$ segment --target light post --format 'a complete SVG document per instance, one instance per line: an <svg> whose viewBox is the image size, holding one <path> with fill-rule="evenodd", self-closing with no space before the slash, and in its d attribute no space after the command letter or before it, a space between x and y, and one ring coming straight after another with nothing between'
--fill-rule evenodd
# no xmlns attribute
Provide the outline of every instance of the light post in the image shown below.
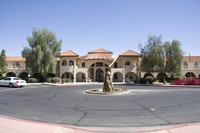
<svg viewBox="0 0 200 133"><path fill-rule="evenodd" d="M28 74L28 83L30 83L30 74Z"/></svg>

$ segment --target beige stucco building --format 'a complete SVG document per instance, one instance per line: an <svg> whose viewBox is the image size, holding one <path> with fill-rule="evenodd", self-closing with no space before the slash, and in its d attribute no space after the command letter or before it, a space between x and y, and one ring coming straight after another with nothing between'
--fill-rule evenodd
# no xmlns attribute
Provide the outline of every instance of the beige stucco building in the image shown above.
<svg viewBox="0 0 200 133"><path fill-rule="evenodd" d="M126 51L119 55L113 55L113 52L103 49L99 49L88 52L85 56L81 56L71 50L61 53L60 58L56 58L58 65L57 69L56 74L48 74L51 76L55 76L63 78L68 78L75 82L100 82L104 81L106 71L111 71L112 81L117 82L133 81L140 77L144 77L148 75L152 75L154 77L159 77L159 73L150 73L141 72L139 68L141 59L142 58L140 54L131 50ZM30 73L30 71L26 69L25 64L25 58L18 56L7 56L7 66L9 71L6 76L19 76L27 79L27 74L31 74L33 77L39 75L36 73ZM182 71L182 75L189 77L200 77L200 56L191 56L191 58L188 56L184 56L183 60Z"/></svg>

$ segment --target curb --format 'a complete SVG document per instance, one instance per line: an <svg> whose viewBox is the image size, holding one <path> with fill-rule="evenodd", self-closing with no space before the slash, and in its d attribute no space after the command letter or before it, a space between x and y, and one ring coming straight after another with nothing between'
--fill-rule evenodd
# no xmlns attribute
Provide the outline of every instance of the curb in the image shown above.
<svg viewBox="0 0 200 133"><path fill-rule="evenodd" d="M60 132L55 132L57 133L68 133L65 131L69 131L75 133L75 132L84 133L116 133L120 132L123 133L124 132L129 133L127 132L134 133L132 132L141 133L146 133L167 132L171 132L171 130L175 130L183 128L190 128L191 131L193 130L191 128L194 128L194 126L198 126L199 127L197 132L200 131L200 123L192 124L186 124L182 125L174 126L167 128L151 130L141 131L96 131L92 130L82 129L78 127L72 127L56 124L48 123L38 122L26 120L15 118L3 116L0 116L0 119L3 119L5 121L10 121L11 125L15 124L17 125L22 124L22 127L24 122L26 125L29 124L28 127L26 127L27 129L36 128L39 130L44 129L42 130L51 128L55 131L52 133L54 133L58 128ZM7 127L7 131L8 133L12 133L12 131L21 131L19 127L15 128L17 127L13 128L12 126L10 127L10 125L7 125L0 124L0 127L3 125L2 127L6 129L5 127ZM175 132L178 133L182 133L180 132ZM186 129L187 131L189 130L187 129ZM43 127L45 126L46 128ZM9 126L10 128L8 128ZM17 129L19 128L19 130Z"/></svg>

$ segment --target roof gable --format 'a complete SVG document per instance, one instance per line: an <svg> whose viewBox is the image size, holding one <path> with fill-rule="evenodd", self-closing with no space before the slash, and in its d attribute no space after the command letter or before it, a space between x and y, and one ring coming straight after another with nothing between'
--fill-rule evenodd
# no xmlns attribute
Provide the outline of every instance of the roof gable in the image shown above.
<svg viewBox="0 0 200 133"><path fill-rule="evenodd" d="M129 50L125 52L120 55L122 57L133 57L137 56L138 57L142 56L142 55L134 51L130 50Z"/></svg>
<svg viewBox="0 0 200 133"><path fill-rule="evenodd" d="M79 55L74 52L70 50L68 50L60 54L61 57L78 57Z"/></svg>
<svg viewBox="0 0 200 133"><path fill-rule="evenodd" d="M95 53L103 53L112 54L113 52L100 48L89 52L88 53L88 54Z"/></svg>

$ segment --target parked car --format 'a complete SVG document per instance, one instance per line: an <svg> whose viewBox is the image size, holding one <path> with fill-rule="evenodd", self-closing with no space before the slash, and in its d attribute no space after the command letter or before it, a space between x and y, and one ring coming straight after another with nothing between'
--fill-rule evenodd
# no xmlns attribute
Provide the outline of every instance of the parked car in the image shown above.
<svg viewBox="0 0 200 133"><path fill-rule="evenodd" d="M0 81L0 85L2 86L17 87L24 87L22 86L27 85L26 81L21 79L22 78L16 77L7 77L1 80Z"/></svg>

